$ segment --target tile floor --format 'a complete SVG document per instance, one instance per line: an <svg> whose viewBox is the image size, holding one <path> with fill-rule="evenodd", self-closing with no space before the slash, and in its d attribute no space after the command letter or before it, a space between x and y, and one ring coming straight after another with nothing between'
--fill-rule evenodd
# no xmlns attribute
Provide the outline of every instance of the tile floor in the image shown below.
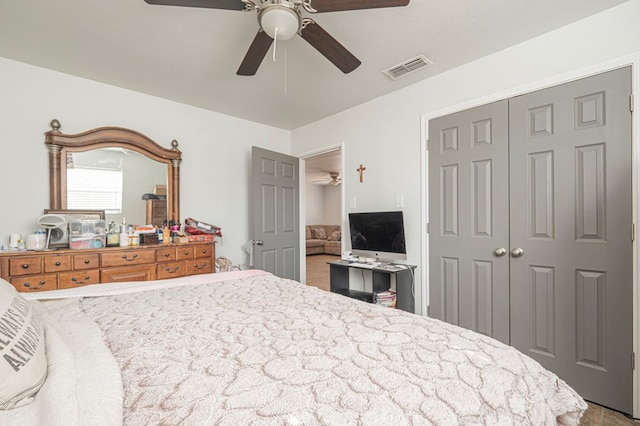
<svg viewBox="0 0 640 426"><path fill-rule="evenodd" d="M640 421L636 421L620 413L589 402L589 408L581 419L580 426L623 426L640 425ZM311 255L306 257L307 275L307 284L329 291L329 266L327 262L340 259L340 256L324 255Z"/></svg>
<svg viewBox="0 0 640 426"><path fill-rule="evenodd" d="M583 416L580 422L580 426L623 426L640 425L640 422L634 420L621 413L603 407L592 403L588 402L589 408Z"/></svg>

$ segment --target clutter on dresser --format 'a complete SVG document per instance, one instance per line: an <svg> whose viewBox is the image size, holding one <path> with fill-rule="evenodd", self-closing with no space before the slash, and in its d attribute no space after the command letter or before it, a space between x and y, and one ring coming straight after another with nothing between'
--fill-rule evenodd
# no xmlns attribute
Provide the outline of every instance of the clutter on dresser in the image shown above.
<svg viewBox="0 0 640 426"><path fill-rule="evenodd" d="M126 218L122 216L122 222L118 225L114 219L104 219L103 215L93 217L86 212L77 212L69 210L57 212L53 214L47 213L39 218L37 222L40 227L32 234L25 235L17 233L10 234L9 246L2 245L0 251L48 251L49 238L53 242L51 230L58 232L55 240L57 244L62 244L67 241L66 245L57 245L52 250L68 248L73 250L134 247L173 244L204 243L215 242L215 237L222 237L221 228L202 221L188 218L183 231L181 222L173 220L165 220L158 226L151 224L139 225L128 223Z"/></svg>
<svg viewBox="0 0 640 426"><path fill-rule="evenodd" d="M26 239L26 249L29 250L40 251L46 249L46 233L43 229L39 229L32 234L28 235Z"/></svg>
<svg viewBox="0 0 640 426"><path fill-rule="evenodd" d="M106 238L106 247L116 247L120 246L120 229L116 224L114 220L111 220L108 226Z"/></svg>
<svg viewBox="0 0 640 426"><path fill-rule="evenodd" d="M222 232L220 227L201 221L191 218L187 218L185 221L185 232L186 232L192 235L212 235L222 237Z"/></svg>
<svg viewBox="0 0 640 426"><path fill-rule="evenodd" d="M214 241L216 237L222 237L222 232L220 227L198 220L191 218L187 218L185 221L185 225L184 230L189 242L205 242Z"/></svg>
<svg viewBox="0 0 640 426"><path fill-rule="evenodd" d="M102 248L106 246L106 225L104 220L98 220L74 219L68 221L69 243L69 249L91 249Z"/></svg>
<svg viewBox="0 0 640 426"><path fill-rule="evenodd" d="M22 239L22 238L21 234L17 233L12 233L10 237L9 248L16 249L18 249L21 243Z"/></svg>
<svg viewBox="0 0 640 426"><path fill-rule="evenodd" d="M46 214L39 217L36 221L38 227L33 233L24 235L19 233L14 233L10 234L9 242L8 246L3 244L0 247L0 251L40 251L49 250L49 245L52 230L59 231L63 226L66 230L67 224L67 219L61 215L51 214Z"/></svg>

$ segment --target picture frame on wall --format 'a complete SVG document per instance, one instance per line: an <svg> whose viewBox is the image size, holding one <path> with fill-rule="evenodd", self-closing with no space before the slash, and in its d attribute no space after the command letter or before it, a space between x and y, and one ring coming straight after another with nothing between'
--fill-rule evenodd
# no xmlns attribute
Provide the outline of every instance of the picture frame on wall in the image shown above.
<svg viewBox="0 0 640 426"><path fill-rule="evenodd" d="M85 210L63 209L45 209L43 214L55 214L63 217L67 220L64 228L56 228L51 230L49 245L49 248L65 248L69 247L69 221L78 220L105 220L105 210Z"/></svg>

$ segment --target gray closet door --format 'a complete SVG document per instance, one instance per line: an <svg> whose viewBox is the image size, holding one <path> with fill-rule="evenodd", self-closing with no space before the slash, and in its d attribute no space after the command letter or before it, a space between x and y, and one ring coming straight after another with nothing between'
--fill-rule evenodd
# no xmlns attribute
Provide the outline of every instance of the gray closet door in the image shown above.
<svg viewBox="0 0 640 426"><path fill-rule="evenodd" d="M631 139L631 71L628 67L429 121L429 284L430 298L429 315L494 337L518 348L564 379L586 399L628 413L632 412L632 357L633 329ZM504 247L507 255L498 257Z"/></svg>
<svg viewBox="0 0 640 426"><path fill-rule="evenodd" d="M509 103L511 208L510 212L511 244L511 253L511 344L565 380L586 399L628 413L632 413L632 260L631 115L629 105L631 90L631 68L624 68L511 99Z"/></svg>
<svg viewBox="0 0 640 426"><path fill-rule="evenodd" d="M505 255L509 248L508 199L508 102L502 101L429 121L429 262L430 316L464 327L509 343L509 257Z"/></svg>

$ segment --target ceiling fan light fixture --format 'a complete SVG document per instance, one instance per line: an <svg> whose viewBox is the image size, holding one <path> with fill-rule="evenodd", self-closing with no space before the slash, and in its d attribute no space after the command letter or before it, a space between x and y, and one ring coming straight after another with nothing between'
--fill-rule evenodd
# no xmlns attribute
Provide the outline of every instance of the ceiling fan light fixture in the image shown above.
<svg viewBox="0 0 640 426"><path fill-rule="evenodd" d="M275 4L270 5L261 10L258 17L259 23L261 27L272 39L280 41L290 39L299 31L301 23L300 16L297 11L286 3Z"/></svg>

